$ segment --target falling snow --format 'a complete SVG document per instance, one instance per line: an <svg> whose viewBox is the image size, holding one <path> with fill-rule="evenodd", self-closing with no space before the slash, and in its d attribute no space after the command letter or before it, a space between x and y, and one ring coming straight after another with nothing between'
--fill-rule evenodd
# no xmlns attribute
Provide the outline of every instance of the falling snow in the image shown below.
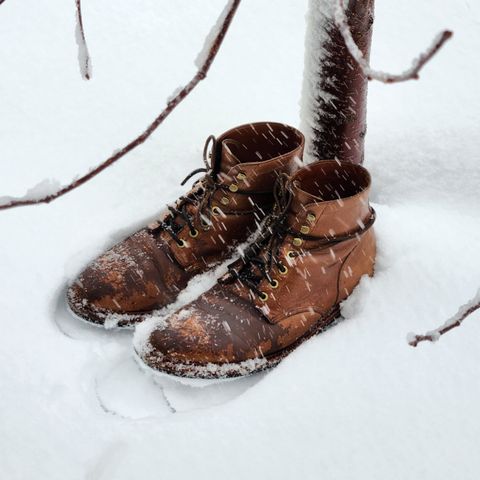
<svg viewBox="0 0 480 480"><path fill-rule="evenodd" d="M413 350L404 339L408 332L422 333L437 328L473 296L480 285L479 123L480 3L454 0L377 2L372 63L398 72L444 25L459 33L424 72L419 82L395 85L369 84L366 165L372 173L378 252L375 277L364 280L342 309L345 321L303 345L273 371L228 382L145 375L134 360L131 331L103 330L75 321L65 309L65 286L92 258L138 228L159 218L160 209L186 191L178 183L200 163L204 138L245 122L270 119L298 125L307 1L279 0L272 2L242 2L229 36L207 80L164 124L147 143L87 185L49 205L0 213L0 303L3 327L0 344L0 478L10 480L90 480L255 478L348 480L352 479L478 480L480 464L478 453L480 386L479 311L435 344L426 343ZM88 42L95 47L96 78L88 84L80 81L72 32L72 2L5 1L0 8L0 40L2 111L0 118L0 194L23 195L28 186L50 177L25 196L49 194L135 136L158 112L170 92L183 81L202 40L225 2L146 1L133 8L130 2L94 2L88 13ZM187 303L216 281L213 274L195 279L177 301ZM306 96L301 119L308 135L312 106ZM314 14L333 20L326 0L320 0ZM160 327L168 312L157 312L150 321Z"/></svg>

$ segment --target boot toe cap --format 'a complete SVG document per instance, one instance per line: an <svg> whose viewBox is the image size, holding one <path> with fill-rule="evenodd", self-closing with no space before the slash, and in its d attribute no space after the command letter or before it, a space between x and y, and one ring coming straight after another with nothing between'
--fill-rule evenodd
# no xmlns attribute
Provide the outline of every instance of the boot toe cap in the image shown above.
<svg viewBox="0 0 480 480"><path fill-rule="evenodd" d="M67 292L68 305L75 315L96 324L104 324L107 318L115 315L135 318L136 313L152 311L160 306L163 293L156 277L161 275L153 261L150 252L145 250L145 241L136 234L107 251L92 262L76 279L70 286Z"/></svg>
<svg viewBox="0 0 480 480"><path fill-rule="evenodd" d="M178 375L209 378L219 376L215 368L223 366L225 372L232 370L237 366L246 362L262 362L265 356L274 346L274 332L263 316L247 302L240 298L222 291L216 287L201 296L195 301L179 310L167 319L166 323L149 334L140 354L141 359L149 366L155 369Z"/></svg>

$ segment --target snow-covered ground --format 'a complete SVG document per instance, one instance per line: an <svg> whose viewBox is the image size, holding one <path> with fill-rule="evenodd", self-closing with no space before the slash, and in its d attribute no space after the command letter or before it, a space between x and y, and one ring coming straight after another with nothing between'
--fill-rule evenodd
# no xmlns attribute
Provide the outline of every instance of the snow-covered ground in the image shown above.
<svg viewBox="0 0 480 480"><path fill-rule="evenodd" d="M344 307L345 322L306 343L269 374L225 383L184 383L164 377L155 382L138 370L131 357L131 332L106 332L75 323L66 313L62 297L65 283L95 254L151 218L183 191L178 182L191 170L200 166L204 138L245 122L268 119L299 125L299 98L302 82L305 0L244 0L210 75L144 145L86 186L50 205L0 212L0 478L7 480L209 478L438 479L479 479L478 440L480 436L480 325L478 313L436 344L421 344L416 350L407 345L406 334L433 329L473 296L480 284L479 128L480 4L474 0L378 0L372 60L375 69L402 71L442 27L455 30L455 37L422 73L420 81L390 86L370 84L366 166L373 172L379 248L376 277L363 283ZM91 82L81 80L77 58L74 1L7 0L0 7L0 195L21 195L48 176L64 183L98 163L138 134L164 106L167 97L193 75L195 59L224 1L146 0L131 1L83 0L84 23L94 72Z"/></svg>

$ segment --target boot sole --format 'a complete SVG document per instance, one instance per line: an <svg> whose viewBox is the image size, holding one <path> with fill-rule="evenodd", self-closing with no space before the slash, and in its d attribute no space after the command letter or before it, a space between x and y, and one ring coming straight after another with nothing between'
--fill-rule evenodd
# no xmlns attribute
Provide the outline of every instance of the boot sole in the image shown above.
<svg viewBox="0 0 480 480"><path fill-rule="evenodd" d="M80 311L72 308L67 294L65 299L69 313L77 320L94 327L109 330L133 330L135 326L143 321L150 315L155 314L156 311L141 312L137 312L126 314L120 314L113 312L103 312L85 307ZM107 326L110 318L118 317L118 321L111 321L112 326Z"/></svg>
<svg viewBox="0 0 480 480"><path fill-rule="evenodd" d="M210 363L206 364L184 363L175 362L156 357L144 358L136 350L134 356L142 369L147 369L151 374L166 373L171 375L190 378L213 379L222 379L240 377L246 376L261 372L275 367L286 357L306 341L313 337L326 331L339 323L341 317L340 310L340 305L336 304L333 308L318 320L316 324L309 329L306 333L289 346L271 355L256 358L237 363L226 363L220 364Z"/></svg>
<svg viewBox="0 0 480 480"><path fill-rule="evenodd" d="M139 322L134 322L128 323L125 321L121 324L115 325L111 327L106 327L104 318L101 323L100 321L97 322L92 320L91 318L83 316L72 309L71 305L68 301L68 297L66 294L66 307L68 312L74 319L79 321L89 326L100 329L105 330L110 330L114 331L121 330L129 330L133 331L135 327ZM104 316L108 317L109 313Z"/></svg>

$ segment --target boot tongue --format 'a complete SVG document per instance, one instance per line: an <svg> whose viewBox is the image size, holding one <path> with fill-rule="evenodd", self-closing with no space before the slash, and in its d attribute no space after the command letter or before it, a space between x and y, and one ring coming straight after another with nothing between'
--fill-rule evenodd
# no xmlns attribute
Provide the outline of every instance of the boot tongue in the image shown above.
<svg viewBox="0 0 480 480"><path fill-rule="evenodd" d="M226 139L221 142L221 158L220 162L219 171L224 174L227 174L230 169L241 162L235 154L234 152L239 149L238 142L232 139Z"/></svg>
<svg viewBox="0 0 480 480"><path fill-rule="evenodd" d="M322 202L321 198L305 191L301 189L298 183L294 181L291 186L292 194L292 200L289 209L289 216L291 215L295 217L297 214L305 212L305 206L309 204Z"/></svg>

